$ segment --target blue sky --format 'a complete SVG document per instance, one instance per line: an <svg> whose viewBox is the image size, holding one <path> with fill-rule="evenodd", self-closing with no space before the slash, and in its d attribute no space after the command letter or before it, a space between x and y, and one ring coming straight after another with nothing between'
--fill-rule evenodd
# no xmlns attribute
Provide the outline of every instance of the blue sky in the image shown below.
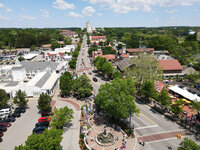
<svg viewBox="0 0 200 150"><path fill-rule="evenodd" d="M51 27L85 27L86 20L89 20L93 27L139 27L141 26L146 27L169 26L200 26L200 0L0 0L0 27L19 27L17 28L26 27L40 28Z"/></svg>

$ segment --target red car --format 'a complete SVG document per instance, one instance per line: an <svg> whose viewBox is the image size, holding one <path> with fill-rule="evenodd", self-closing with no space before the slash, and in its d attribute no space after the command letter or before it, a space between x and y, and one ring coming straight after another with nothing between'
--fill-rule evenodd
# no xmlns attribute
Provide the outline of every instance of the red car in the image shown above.
<svg viewBox="0 0 200 150"><path fill-rule="evenodd" d="M0 137L2 137L4 135L2 131L0 131Z"/></svg>
<svg viewBox="0 0 200 150"><path fill-rule="evenodd" d="M40 117L38 121L38 122L42 122L46 121L50 122L51 120L51 118L49 117Z"/></svg>
<svg viewBox="0 0 200 150"><path fill-rule="evenodd" d="M51 112L42 112L41 115L43 117L49 116L53 116L55 114Z"/></svg>
<svg viewBox="0 0 200 150"><path fill-rule="evenodd" d="M0 126L3 127L10 127L11 125L11 123L7 122L0 122Z"/></svg>

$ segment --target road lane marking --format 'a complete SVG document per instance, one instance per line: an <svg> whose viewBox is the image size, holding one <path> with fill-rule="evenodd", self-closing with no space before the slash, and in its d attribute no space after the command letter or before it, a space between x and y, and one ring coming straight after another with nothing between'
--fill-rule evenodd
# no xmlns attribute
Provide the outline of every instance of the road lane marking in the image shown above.
<svg viewBox="0 0 200 150"><path fill-rule="evenodd" d="M153 125L151 126L147 126L134 128L138 130L143 129L149 128L158 127L158 125Z"/></svg>
<svg viewBox="0 0 200 150"><path fill-rule="evenodd" d="M148 126L149 125L137 116L135 114L136 118L137 118L146 125Z"/></svg>
<svg viewBox="0 0 200 150"><path fill-rule="evenodd" d="M151 122L156 125L159 125L156 123L148 117L142 113L139 113Z"/></svg>

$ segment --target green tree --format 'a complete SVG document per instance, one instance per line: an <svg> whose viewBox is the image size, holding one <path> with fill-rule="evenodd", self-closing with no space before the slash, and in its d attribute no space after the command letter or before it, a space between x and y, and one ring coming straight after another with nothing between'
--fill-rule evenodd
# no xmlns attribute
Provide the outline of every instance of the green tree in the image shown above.
<svg viewBox="0 0 200 150"><path fill-rule="evenodd" d="M17 147L16 145L15 150L60 150L61 148L60 143L62 140L62 135L63 131L58 129L53 128L48 130L47 129L42 133L44 134L34 134L30 135L25 143L25 146L21 145Z"/></svg>
<svg viewBox="0 0 200 150"><path fill-rule="evenodd" d="M126 118L130 115L130 109L132 113L139 113L139 109L137 108L134 100L135 92L136 91L132 79L125 79L123 80L119 79L115 79L117 80L113 80L111 83L107 83L101 86L97 95L94 100L95 104L99 106L102 110L104 110L107 115L112 118L118 119L122 118Z"/></svg>
<svg viewBox="0 0 200 150"><path fill-rule="evenodd" d="M102 47L102 49L103 55L112 54L116 54L116 50L109 46L105 46L107 47Z"/></svg>
<svg viewBox="0 0 200 150"><path fill-rule="evenodd" d="M76 59L72 59L69 63L70 68L75 69L76 67Z"/></svg>
<svg viewBox="0 0 200 150"><path fill-rule="evenodd" d="M60 85L61 93L65 95L70 95L70 94L73 89L73 81L72 76L70 72L65 72L60 78Z"/></svg>
<svg viewBox="0 0 200 150"><path fill-rule="evenodd" d="M133 78L136 84L137 89L138 87L138 92L140 93L142 83L146 81L147 80L154 82L158 80L161 80L162 74L161 68L159 66L157 60L156 60L151 56L147 54L142 54L137 57L138 58L133 58L131 61L133 65L126 70L125 72L127 77L129 78Z"/></svg>
<svg viewBox="0 0 200 150"><path fill-rule="evenodd" d="M171 103L171 99L168 94L168 90L167 92L166 88L163 88L161 92L159 93L157 101L159 101L163 106L168 107Z"/></svg>
<svg viewBox="0 0 200 150"><path fill-rule="evenodd" d="M20 62L25 60L24 57L20 56L19 58L18 56L18 59Z"/></svg>
<svg viewBox="0 0 200 150"><path fill-rule="evenodd" d="M72 53L73 58L77 58L79 54L79 52L80 51L76 50Z"/></svg>
<svg viewBox="0 0 200 150"><path fill-rule="evenodd" d="M200 146L193 141L192 139L184 138L184 139L179 145L178 150L200 150Z"/></svg>
<svg viewBox="0 0 200 150"><path fill-rule="evenodd" d="M200 111L200 102L196 101L193 101L192 104L192 108L198 111L199 113Z"/></svg>
<svg viewBox="0 0 200 150"><path fill-rule="evenodd" d="M56 109L54 109L53 114L54 112L54 117L53 115L52 120L50 126L57 129L63 129L63 126L67 124L66 123L70 121L73 117L73 110L68 108L66 105L64 108Z"/></svg>
<svg viewBox="0 0 200 150"><path fill-rule="evenodd" d="M194 68L198 71L200 71L200 57L199 60L198 58L194 64Z"/></svg>
<svg viewBox="0 0 200 150"><path fill-rule="evenodd" d="M90 47L88 51L88 53L91 57L92 54L92 51L97 51L98 48L96 47Z"/></svg>
<svg viewBox="0 0 200 150"><path fill-rule="evenodd" d="M122 77L122 76L121 72L117 69L114 68L113 71L112 78L115 79L121 79Z"/></svg>
<svg viewBox="0 0 200 150"><path fill-rule="evenodd" d="M153 81L146 80L142 85L141 93L148 99L150 98L154 98L155 96L155 85Z"/></svg>
<svg viewBox="0 0 200 150"><path fill-rule="evenodd" d="M87 43L89 46L91 43L91 42L88 38Z"/></svg>
<svg viewBox="0 0 200 150"><path fill-rule="evenodd" d="M58 37L58 41L64 41L64 36L61 34L59 34Z"/></svg>
<svg viewBox="0 0 200 150"><path fill-rule="evenodd" d="M38 100L38 104L37 107L40 111L41 112L46 111L50 111L51 109L51 102L52 100L51 95L50 97L47 93L44 93L40 94L40 96Z"/></svg>
<svg viewBox="0 0 200 150"><path fill-rule="evenodd" d="M179 99L180 100L175 100L177 101L173 104L172 104L171 108L170 108L173 113L178 116L179 114L183 112L182 105L185 103L183 101Z"/></svg>
<svg viewBox="0 0 200 150"><path fill-rule="evenodd" d="M33 45L30 47L30 51L36 51L37 50L35 45Z"/></svg>
<svg viewBox="0 0 200 150"><path fill-rule="evenodd" d="M109 78L113 72L113 67L111 63L107 61L103 64L102 68L102 72Z"/></svg>
<svg viewBox="0 0 200 150"><path fill-rule="evenodd" d="M75 80L74 81L73 87L73 91L76 93L78 98L85 98L91 96L92 94L93 87L92 86L90 83L90 79L85 75L82 75L82 76L78 78Z"/></svg>
<svg viewBox="0 0 200 150"><path fill-rule="evenodd" d="M9 98L5 90L4 89L0 89L0 108L4 108L2 107L6 106L7 102L8 102Z"/></svg>
<svg viewBox="0 0 200 150"><path fill-rule="evenodd" d="M51 49L55 50L54 49L56 48L60 48L60 44L56 41L54 39L51 43Z"/></svg>
<svg viewBox="0 0 200 150"><path fill-rule="evenodd" d="M64 44L67 45L71 45L72 43L72 42L71 38L65 38L64 40Z"/></svg>
<svg viewBox="0 0 200 150"><path fill-rule="evenodd" d="M185 75L185 79L188 79L190 81L188 82L193 82L194 83L196 81L198 81L196 80L200 78L200 74L196 73L192 74L189 74Z"/></svg>
<svg viewBox="0 0 200 150"><path fill-rule="evenodd" d="M14 99L14 103L18 105L18 106L25 107L27 104L28 100L26 98L26 93L20 90L19 89L16 93L16 96L12 99Z"/></svg>

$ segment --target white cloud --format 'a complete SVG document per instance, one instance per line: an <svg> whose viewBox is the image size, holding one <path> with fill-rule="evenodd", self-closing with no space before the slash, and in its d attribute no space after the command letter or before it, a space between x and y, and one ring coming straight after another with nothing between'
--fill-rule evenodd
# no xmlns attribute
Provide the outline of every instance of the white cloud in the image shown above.
<svg viewBox="0 0 200 150"><path fill-rule="evenodd" d="M40 10L41 13L42 11L42 15L41 16L45 18L49 18L50 17L49 12L49 10L43 9L45 10Z"/></svg>
<svg viewBox="0 0 200 150"><path fill-rule="evenodd" d="M102 13L97 13L98 16L102 16Z"/></svg>
<svg viewBox="0 0 200 150"><path fill-rule="evenodd" d="M131 11L140 11L151 12L152 8L153 7L158 6L163 7L180 6L190 6L194 4L200 4L200 0L90 0L89 2L92 4L97 5L101 7L108 8L112 10L117 13L121 14L123 13L127 13Z"/></svg>
<svg viewBox="0 0 200 150"><path fill-rule="evenodd" d="M3 8L4 6L5 5L0 3L0 8Z"/></svg>
<svg viewBox="0 0 200 150"><path fill-rule="evenodd" d="M7 21L11 20L10 19L1 15L0 16L0 20Z"/></svg>
<svg viewBox="0 0 200 150"><path fill-rule="evenodd" d="M174 10L167 10L164 12L171 14L173 14L179 11L176 9L172 9Z"/></svg>
<svg viewBox="0 0 200 150"><path fill-rule="evenodd" d="M75 8L74 4L70 4L66 2L63 0L55 0L57 1L53 2L53 7L61 10L74 9Z"/></svg>
<svg viewBox="0 0 200 150"><path fill-rule="evenodd" d="M36 18L36 17L25 15L21 15L20 17L21 21L24 20L35 20Z"/></svg>
<svg viewBox="0 0 200 150"><path fill-rule="evenodd" d="M96 11L93 7L89 6L88 6L84 8L82 12L84 14L82 15L88 16L92 16L95 12Z"/></svg>
<svg viewBox="0 0 200 150"><path fill-rule="evenodd" d="M69 12L69 14L68 15L72 17L77 18L82 17L82 15L74 12Z"/></svg>
<svg viewBox="0 0 200 150"><path fill-rule="evenodd" d="M12 9L11 8L7 8L6 11L7 12L12 12Z"/></svg>

